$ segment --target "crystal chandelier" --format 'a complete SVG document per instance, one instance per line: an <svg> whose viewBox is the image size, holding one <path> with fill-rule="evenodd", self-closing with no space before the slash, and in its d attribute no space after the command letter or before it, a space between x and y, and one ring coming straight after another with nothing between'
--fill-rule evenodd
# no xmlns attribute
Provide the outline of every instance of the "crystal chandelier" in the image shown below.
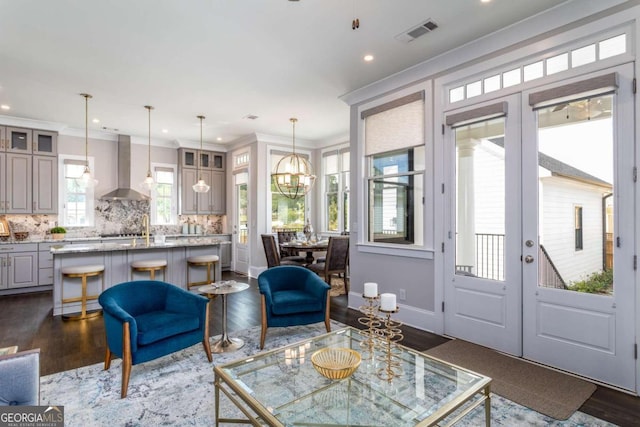
<svg viewBox="0 0 640 427"><path fill-rule="evenodd" d="M275 171L272 175L272 181L275 185L279 193L288 198L292 199L296 199L303 196L309 192L316 180L311 163L304 157L295 153L295 130L296 118L290 118L293 128L293 148L292 153L282 158L278 163Z"/></svg>
<svg viewBox="0 0 640 427"><path fill-rule="evenodd" d="M151 164L150 160L151 154L151 111L154 107L146 105L148 106L143 107L148 110L148 169L146 177L142 184L143 186L149 190L152 190L155 186L155 184L151 170L150 164Z"/></svg>
<svg viewBox="0 0 640 427"><path fill-rule="evenodd" d="M200 160L198 157L197 164L198 179L197 183L192 186L192 189L197 193L205 193L209 191L210 187L203 179L200 170ZM203 148L202 135L202 122L205 117L201 115L197 116L200 121L200 151L201 153ZM199 153L199 157L202 155Z"/></svg>
<svg viewBox="0 0 640 427"><path fill-rule="evenodd" d="M88 99L92 98L92 95L84 93L79 94L85 98L85 165L83 173L80 180L81 185L86 188L91 188L95 187L98 183L98 181L92 177L89 165L88 158Z"/></svg>

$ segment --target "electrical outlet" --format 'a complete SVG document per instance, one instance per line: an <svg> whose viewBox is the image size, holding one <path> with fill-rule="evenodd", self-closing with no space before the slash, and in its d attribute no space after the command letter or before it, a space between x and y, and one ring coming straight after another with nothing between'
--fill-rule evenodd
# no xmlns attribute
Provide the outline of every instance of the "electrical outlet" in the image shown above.
<svg viewBox="0 0 640 427"><path fill-rule="evenodd" d="M404 289L400 289L398 290L399 294L399 299L402 300L406 300L406 290Z"/></svg>

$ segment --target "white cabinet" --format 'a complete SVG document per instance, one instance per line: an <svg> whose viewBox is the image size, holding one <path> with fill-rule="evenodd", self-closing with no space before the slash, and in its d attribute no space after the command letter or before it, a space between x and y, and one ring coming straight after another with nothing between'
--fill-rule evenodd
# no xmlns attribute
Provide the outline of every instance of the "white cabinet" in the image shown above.
<svg viewBox="0 0 640 427"><path fill-rule="evenodd" d="M27 244L3 245L0 248L0 289L11 289L36 286L38 285L38 259L37 244Z"/></svg>
<svg viewBox="0 0 640 427"><path fill-rule="evenodd" d="M32 205L34 214L53 214L57 213L58 200L57 191L58 193L57 178L57 157L33 155L33 182L32 186L33 192L33 198Z"/></svg>

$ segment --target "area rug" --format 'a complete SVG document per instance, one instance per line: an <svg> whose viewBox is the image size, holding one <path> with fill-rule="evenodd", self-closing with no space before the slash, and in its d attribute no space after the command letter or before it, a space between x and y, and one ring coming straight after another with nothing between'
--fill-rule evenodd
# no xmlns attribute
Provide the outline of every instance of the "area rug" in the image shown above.
<svg viewBox="0 0 640 427"><path fill-rule="evenodd" d="M426 354L474 371L492 378L491 391L512 401L558 420L566 420L591 396L596 389L595 385L586 381L509 356L500 353L491 349L462 340L455 339L426 351Z"/></svg>
<svg viewBox="0 0 640 427"><path fill-rule="evenodd" d="M208 363L201 344L192 347L165 357L132 367L128 398L120 399L121 364L119 359L113 360L110 371L104 371L101 363L46 376L41 378L41 405L64 405L65 425L73 427L98 426L206 426L215 425L213 370L214 364L220 364L247 357L258 352L259 327L243 330L231 335L245 340L245 346L234 353L215 355L213 364ZM496 395L492 395L492 426L610 426L612 425L577 411L568 421L557 421ZM324 325L320 323L315 325L269 329L264 350L276 348L324 333ZM481 406L469 414L457 425L470 427L484 424L484 412ZM233 404L225 397L220 401L221 413L230 418L244 418ZM336 322L331 322L334 330L344 326Z"/></svg>

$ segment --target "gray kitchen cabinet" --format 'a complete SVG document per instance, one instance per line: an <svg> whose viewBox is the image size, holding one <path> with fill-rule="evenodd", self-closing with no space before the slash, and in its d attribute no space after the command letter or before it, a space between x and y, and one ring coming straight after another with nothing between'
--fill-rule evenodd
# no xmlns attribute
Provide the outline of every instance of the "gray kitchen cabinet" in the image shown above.
<svg viewBox="0 0 640 427"><path fill-rule="evenodd" d="M58 192L57 161L57 157L33 155L33 183L32 187L33 193L33 214L56 214L58 206Z"/></svg>
<svg viewBox="0 0 640 427"><path fill-rule="evenodd" d="M5 187L4 212L10 214L27 214L32 213L33 209L32 204L32 156L23 154L6 153L6 175L2 177L5 182Z"/></svg>
<svg viewBox="0 0 640 427"><path fill-rule="evenodd" d="M179 148L179 192L180 206L179 213L183 215L190 214L199 214L203 215L216 214L226 214L226 200L225 153L191 149ZM206 193L194 193L192 187L201 177L212 188Z"/></svg>
<svg viewBox="0 0 640 427"><path fill-rule="evenodd" d="M0 246L0 282L1 280L0 288L5 289L11 289L38 286L38 248L36 243L29 243L27 244L18 244L4 245Z"/></svg>
<svg viewBox="0 0 640 427"><path fill-rule="evenodd" d="M220 246L220 258L221 266L222 270L228 271L231 267L232 255L232 244L224 244ZM215 237L221 240L231 242L231 235L220 235Z"/></svg>
<svg viewBox="0 0 640 427"><path fill-rule="evenodd" d="M57 132L46 131L40 130L33 130L33 147L32 151L34 155L57 156Z"/></svg>
<svg viewBox="0 0 640 427"><path fill-rule="evenodd" d="M50 251L50 248L55 245L60 245L60 242L56 243L42 242L38 244L38 285L40 286L53 285L54 281L53 255Z"/></svg>
<svg viewBox="0 0 640 427"><path fill-rule="evenodd" d="M211 180L209 185L211 186L210 192L210 212L213 214L226 214L226 183L225 172L212 171L211 174Z"/></svg>
<svg viewBox="0 0 640 427"><path fill-rule="evenodd" d="M58 184L57 169L57 132L37 130L4 126L0 126L0 214L57 214L57 188Z"/></svg>
<svg viewBox="0 0 640 427"><path fill-rule="evenodd" d="M198 208L197 204L198 202L197 193L193 191L192 186L197 182L198 178L197 169L182 169L180 176L179 193L180 191L180 214L198 214Z"/></svg>
<svg viewBox="0 0 640 427"><path fill-rule="evenodd" d="M32 151L32 130L30 129L5 126L3 128L4 132L0 141L0 151L22 153L26 153L30 154Z"/></svg>

